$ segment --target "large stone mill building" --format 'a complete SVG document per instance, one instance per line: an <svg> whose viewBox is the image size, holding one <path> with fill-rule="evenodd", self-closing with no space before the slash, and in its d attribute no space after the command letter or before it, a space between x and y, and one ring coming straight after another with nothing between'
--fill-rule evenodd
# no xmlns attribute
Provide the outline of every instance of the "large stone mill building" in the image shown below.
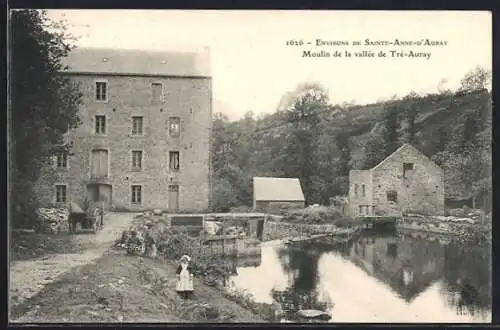
<svg viewBox="0 0 500 330"><path fill-rule="evenodd" d="M426 156L410 144L405 144L370 170L351 170L349 174L349 204L351 216L401 216L406 213L413 213L425 215L442 215L444 211L444 178L442 169Z"/></svg>
<svg viewBox="0 0 500 330"><path fill-rule="evenodd" d="M68 71L63 72L79 83L83 96L79 114L82 124L68 134L68 141L72 147L70 153L59 152L53 155L51 163L46 169L37 185L38 197L42 204L54 206L72 201L81 205L89 201L100 202L107 210L122 210L137 211L157 208L172 212L183 211L200 212L209 209L210 189L210 145L212 114L212 81L210 73L210 58L208 49L192 53L169 53L100 49L80 48L72 51L67 58Z"/></svg>

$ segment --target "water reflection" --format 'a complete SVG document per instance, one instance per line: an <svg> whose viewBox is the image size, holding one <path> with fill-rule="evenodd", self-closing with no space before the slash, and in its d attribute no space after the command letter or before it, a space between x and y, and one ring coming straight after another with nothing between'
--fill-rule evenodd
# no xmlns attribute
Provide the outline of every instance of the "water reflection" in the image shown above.
<svg viewBox="0 0 500 330"><path fill-rule="evenodd" d="M273 299L280 304L285 313L286 320L297 320L296 312L301 309L307 309L328 310L333 306L328 296L320 297L320 293L318 289L319 272L318 271L318 261L322 253L326 251L319 248L306 250L293 248L282 248L277 250L280 262L283 268L288 274L288 282L289 286L283 290L277 290L273 289L272 294Z"/></svg>
<svg viewBox="0 0 500 330"><path fill-rule="evenodd" d="M309 246L302 248L275 246L263 246L260 265L250 267L237 266L238 275L232 276L235 286L245 289L254 294L256 300L269 303L275 301L281 304L289 320L295 320L295 312L299 309L317 309L331 312L333 322L491 322L491 247L465 246L446 240L416 237L409 235L370 235L332 246Z"/></svg>

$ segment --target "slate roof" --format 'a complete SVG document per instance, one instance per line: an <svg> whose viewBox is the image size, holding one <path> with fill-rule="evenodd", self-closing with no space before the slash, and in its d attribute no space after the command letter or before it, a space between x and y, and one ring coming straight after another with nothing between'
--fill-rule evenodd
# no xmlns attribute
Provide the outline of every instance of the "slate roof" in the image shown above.
<svg viewBox="0 0 500 330"><path fill-rule="evenodd" d="M80 73L138 75L165 76L211 77L210 70L210 57L208 48L198 52L169 52L147 51L116 49L94 48L74 48L62 62L69 67L67 72Z"/></svg>
<svg viewBox="0 0 500 330"><path fill-rule="evenodd" d="M305 200L303 192L298 178L286 178L264 177L253 177L254 200L259 201L303 201Z"/></svg>

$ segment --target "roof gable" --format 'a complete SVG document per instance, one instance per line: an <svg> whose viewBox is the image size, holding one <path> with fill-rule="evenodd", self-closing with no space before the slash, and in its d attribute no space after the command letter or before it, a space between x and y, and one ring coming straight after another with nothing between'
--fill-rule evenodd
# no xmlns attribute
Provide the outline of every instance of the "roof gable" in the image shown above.
<svg viewBox="0 0 500 330"><path fill-rule="evenodd" d="M178 76L201 77L210 77L210 66L209 53L208 48L201 52L167 52L96 48L74 48L62 62L69 67L65 72L76 73L117 74L143 75L160 76Z"/></svg>
<svg viewBox="0 0 500 330"><path fill-rule="evenodd" d="M303 192L298 178L286 178L264 177L253 177L254 200L259 201L303 201L305 200Z"/></svg>
<svg viewBox="0 0 500 330"><path fill-rule="evenodd" d="M427 160L427 162L439 169L441 169L438 165L433 162L432 160L419 150L410 144L406 143L405 143L395 151L370 170L374 170L380 168L390 160L398 156L408 150L414 153L416 153L422 156Z"/></svg>

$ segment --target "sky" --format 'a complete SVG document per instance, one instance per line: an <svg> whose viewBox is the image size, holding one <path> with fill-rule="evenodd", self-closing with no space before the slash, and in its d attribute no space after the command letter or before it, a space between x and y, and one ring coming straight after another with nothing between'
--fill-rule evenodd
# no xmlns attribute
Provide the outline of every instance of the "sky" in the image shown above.
<svg viewBox="0 0 500 330"><path fill-rule="evenodd" d="M275 112L282 96L303 82L318 82L327 89L332 103L354 102L360 105L388 99L394 95L403 96L412 91L419 93L435 92L443 88L455 89L466 72L479 65L488 70L492 67L492 20L490 12L468 11L264 11L215 10L211 11L191 10L49 10L49 17L56 20L66 19L70 33L79 38L76 46L167 51L199 49L206 46L210 47L213 96L217 103L213 111L222 111L232 120L240 119L248 110L258 115ZM435 46L412 45L365 45L366 39L373 41L419 41L427 39L440 42ZM396 57L397 51L423 53L430 53L430 57ZM316 46L317 39L324 41L344 41L349 45L330 45ZM329 53L330 57L304 57L304 51ZM374 52L375 57L355 57L355 53ZM287 45L288 41L303 42L303 45ZM386 57L378 57L380 50L386 53ZM361 45L354 46L352 41L361 41ZM343 56L333 57L336 50ZM345 51L352 54L346 58Z"/></svg>

